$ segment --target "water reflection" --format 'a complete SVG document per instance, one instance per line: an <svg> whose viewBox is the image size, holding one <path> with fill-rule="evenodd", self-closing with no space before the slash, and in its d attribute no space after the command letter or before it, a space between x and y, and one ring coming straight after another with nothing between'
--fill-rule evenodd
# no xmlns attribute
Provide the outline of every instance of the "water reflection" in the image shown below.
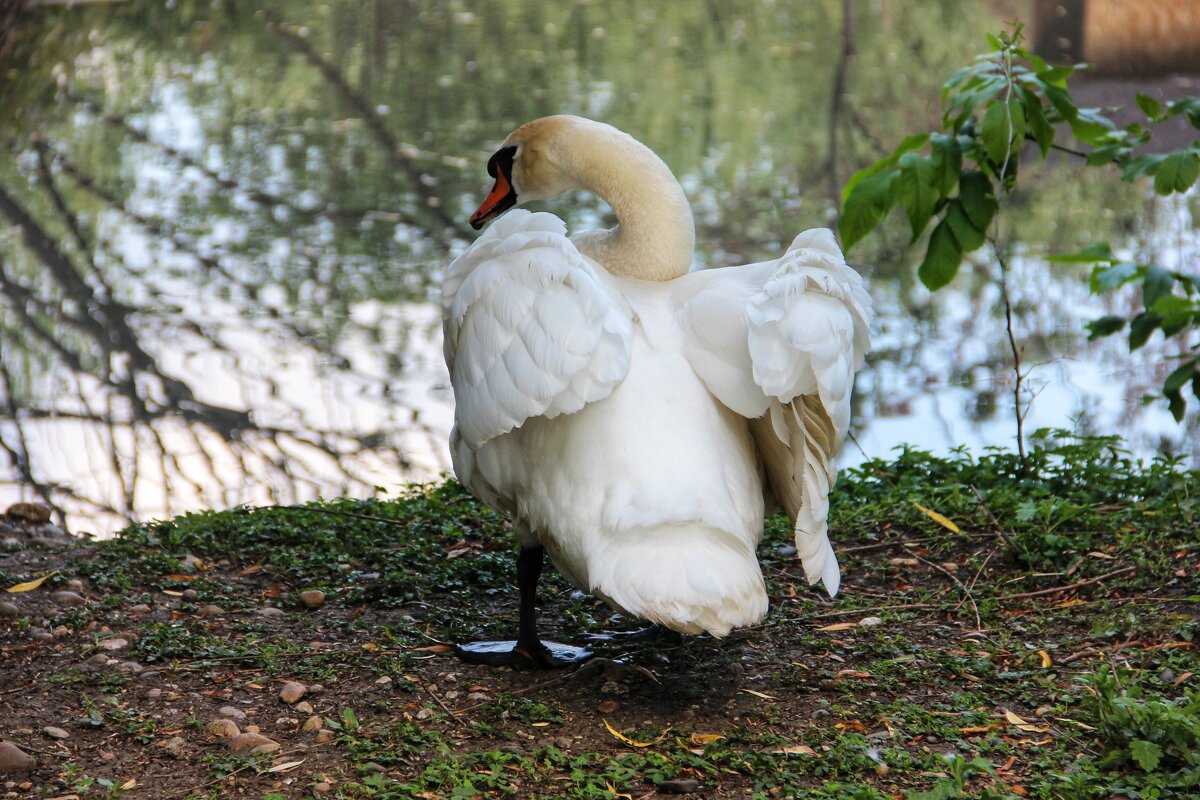
<svg viewBox="0 0 1200 800"><path fill-rule="evenodd" d="M0 502L40 497L78 528L107 529L123 520L242 502L291 502L319 495L366 494L448 468L443 442L451 419L433 295L444 264L471 239L462 221L479 200L488 148L521 121L552 112L597 116L635 133L663 155L682 178L701 226L701 266L770 257L801 228L830 223L841 180L892 145L900 131L926 128L936 111L938 79L975 52L997 20L984 2L825 2L671 4L520 2L292 2L255 5L179 1L170 6L136 3L81 8L37 7L23 15L0 93ZM1124 431L1143 453L1167 443L1197 455L1196 416L1177 427L1161 407L1141 407L1140 396L1169 370L1170 347L1153 344L1131 361L1116 341L1085 347L1079 330L1105 303L1088 296L1078 274L1046 267L1037 254L1108 238L1142 250L1167 243L1157 256L1167 263L1195 254L1194 201L1155 201L1138 188L1105 180L1047 184L1011 202L1020 333L1036 390L1028 424ZM913 284L901 230L895 227L856 249L880 308L878 353L860 385L857 440L872 456L905 441L937 449L1011 442L1011 377L992 267L983 260L952 289L932 297ZM581 195L555 205L573 227L602 224L608 210Z"/></svg>

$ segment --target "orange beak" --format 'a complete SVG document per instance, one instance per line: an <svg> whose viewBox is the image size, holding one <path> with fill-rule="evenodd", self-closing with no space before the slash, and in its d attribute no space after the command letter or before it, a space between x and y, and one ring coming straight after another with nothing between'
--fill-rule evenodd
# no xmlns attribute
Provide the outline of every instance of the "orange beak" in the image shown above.
<svg viewBox="0 0 1200 800"><path fill-rule="evenodd" d="M510 208L516 204L517 195L503 169L496 169L494 186L480 206L470 217L470 225L476 230L482 228L484 224Z"/></svg>

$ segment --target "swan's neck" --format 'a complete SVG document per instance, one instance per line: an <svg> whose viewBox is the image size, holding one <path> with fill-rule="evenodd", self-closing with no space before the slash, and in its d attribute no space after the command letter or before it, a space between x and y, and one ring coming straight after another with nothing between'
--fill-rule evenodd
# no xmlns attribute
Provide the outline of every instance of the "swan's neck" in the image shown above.
<svg viewBox="0 0 1200 800"><path fill-rule="evenodd" d="M631 137L606 125L595 125L578 132L578 139L570 149L572 163L564 165L579 187L596 193L610 205L617 216L618 224L610 230L589 231L572 238L575 244L585 254L599 262L611 273L626 277L656 281L670 280L686 273L692 261L695 238L693 217L684 192L665 163L647 147Z"/></svg>

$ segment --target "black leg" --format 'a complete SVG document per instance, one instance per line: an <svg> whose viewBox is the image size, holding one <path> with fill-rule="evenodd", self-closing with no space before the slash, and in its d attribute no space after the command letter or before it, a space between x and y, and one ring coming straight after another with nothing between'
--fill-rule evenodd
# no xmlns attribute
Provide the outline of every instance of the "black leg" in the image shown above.
<svg viewBox="0 0 1200 800"><path fill-rule="evenodd" d="M490 665L542 669L559 668L581 663L593 655L589 650L551 642L545 643L538 637L536 627L536 592L544 561L544 547L521 547L517 562L517 581L520 594L518 637L515 641L474 642L456 647L456 656L465 661Z"/></svg>

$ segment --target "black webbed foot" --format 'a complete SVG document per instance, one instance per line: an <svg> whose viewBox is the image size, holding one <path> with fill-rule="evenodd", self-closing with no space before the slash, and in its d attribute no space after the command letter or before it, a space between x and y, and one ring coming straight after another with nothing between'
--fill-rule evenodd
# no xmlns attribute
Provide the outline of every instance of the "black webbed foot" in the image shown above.
<svg viewBox="0 0 1200 800"><path fill-rule="evenodd" d="M589 649L553 642L538 642L531 646L522 646L513 640L501 641L480 641L456 646L455 655L463 661L491 666L507 666L519 669L556 669L580 665L595 655Z"/></svg>

